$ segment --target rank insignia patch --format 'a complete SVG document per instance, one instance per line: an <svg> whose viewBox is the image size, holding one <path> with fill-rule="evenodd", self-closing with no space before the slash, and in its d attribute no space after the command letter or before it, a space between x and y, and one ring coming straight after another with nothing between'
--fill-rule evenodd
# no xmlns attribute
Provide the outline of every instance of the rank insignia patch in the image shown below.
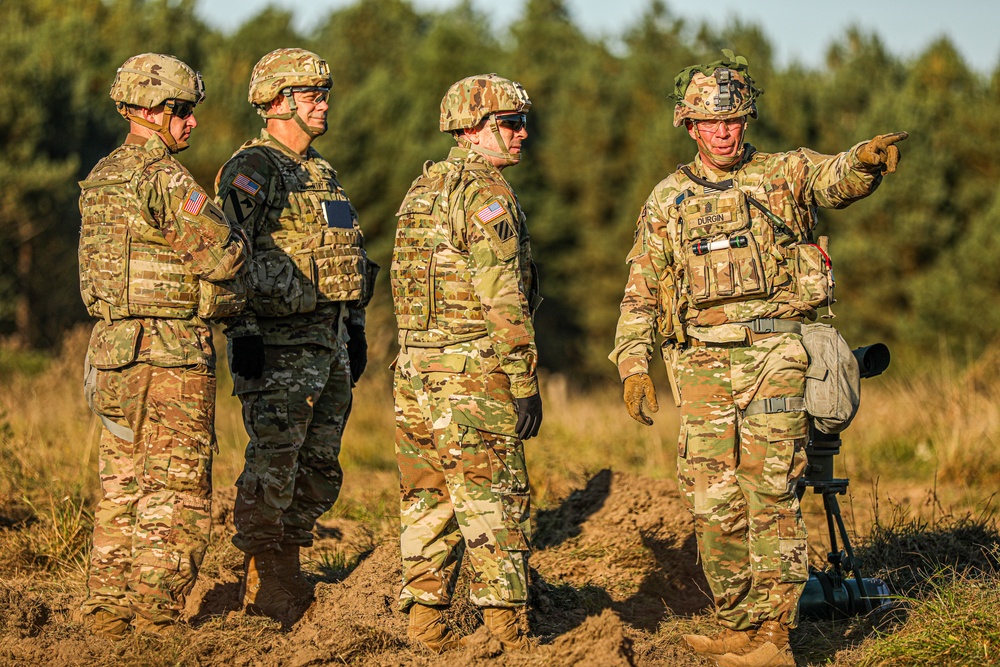
<svg viewBox="0 0 1000 667"><path fill-rule="evenodd" d="M262 186L242 173L240 173L233 180L232 184L236 187L254 197L260 190Z"/></svg>
<svg viewBox="0 0 1000 667"><path fill-rule="evenodd" d="M183 210L186 212L196 216L200 214L208 198L205 193L194 189L193 188L183 206Z"/></svg>

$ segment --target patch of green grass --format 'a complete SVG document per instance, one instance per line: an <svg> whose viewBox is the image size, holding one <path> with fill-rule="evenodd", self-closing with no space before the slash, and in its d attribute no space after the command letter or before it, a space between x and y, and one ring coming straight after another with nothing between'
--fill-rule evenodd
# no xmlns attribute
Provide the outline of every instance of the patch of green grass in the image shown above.
<svg viewBox="0 0 1000 667"><path fill-rule="evenodd" d="M946 665L953 667L992 665L1000 663L1000 616L997 612L1000 607L1000 577L993 575L981 580L947 573L939 573L920 599L911 599L909 616L905 623L890 633L882 633L863 648L863 656L858 663L860 667L889 667L919 665Z"/></svg>
<svg viewBox="0 0 1000 667"><path fill-rule="evenodd" d="M48 368L52 360L51 354L43 352L30 350L17 350L0 347L0 377L9 378L15 376L35 377L41 374Z"/></svg>

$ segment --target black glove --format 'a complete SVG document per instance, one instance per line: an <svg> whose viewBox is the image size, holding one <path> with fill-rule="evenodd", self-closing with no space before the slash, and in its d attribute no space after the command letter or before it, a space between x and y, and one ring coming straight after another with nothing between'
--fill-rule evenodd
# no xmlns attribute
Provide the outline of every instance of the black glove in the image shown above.
<svg viewBox="0 0 1000 667"><path fill-rule="evenodd" d="M527 440L537 435L542 421L542 401L539 393L527 398L515 398L518 415L518 419L515 427L518 437L522 440Z"/></svg>
<svg viewBox="0 0 1000 667"><path fill-rule="evenodd" d="M356 383L364 372L367 364L367 343L364 327L356 324L347 324L347 331L349 335L349 339L347 343L347 349L349 360L352 383Z"/></svg>
<svg viewBox="0 0 1000 667"><path fill-rule="evenodd" d="M233 338L231 342L232 349L231 370L233 374L237 374L246 379L257 379L262 378L265 358L265 346L262 336L258 335L249 336Z"/></svg>

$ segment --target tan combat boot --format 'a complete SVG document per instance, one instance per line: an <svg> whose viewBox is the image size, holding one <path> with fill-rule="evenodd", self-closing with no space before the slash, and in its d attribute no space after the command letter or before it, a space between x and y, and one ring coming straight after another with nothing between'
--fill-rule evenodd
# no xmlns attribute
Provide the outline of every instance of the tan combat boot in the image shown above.
<svg viewBox="0 0 1000 667"><path fill-rule="evenodd" d="M264 615L280 622L284 625L289 625L294 622L299 606L296 596L286 585L279 573L279 563L282 557L280 553L271 550L256 554L246 554L244 561L244 576L242 584L242 599L245 612L252 615Z"/></svg>
<svg viewBox="0 0 1000 667"><path fill-rule="evenodd" d="M134 629L136 634L155 637L161 639L166 639L178 636L184 632L182 625L175 621L168 621L162 620L155 622L140 615L135 618L133 622Z"/></svg>
<svg viewBox="0 0 1000 667"><path fill-rule="evenodd" d="M302 574L300 560L300 545L283 544L275 562L278 577L283 586L293 594L300 605L304 607L313 599L313 588Z"/></svg>
<svg viewBox="0 0 1000 667"><path fill-rule="evenodd" d="M795 667L794 657L790 649L788 628L776 621L769 621L762 624L749 644L736 652L732 652L716 657L717 664L721 667Z"/></svg>
<svg viewBox="0 0 1000 667"><path fill-rule="evenodd" d="M682 638L693 651L706 655L721 655L737 651L750 644L756 632L755 628L744 631L738 631L727 628L711 636L691 634L682 635Z"/></svg>
<svg viewBox="0 0 1000 667"><path fill-rule="evenodd" d="M442 612L439 608L424 605L417 603L410 608L407 635L409 639L422 645L436 654L460 648L462 639L446 625Z"/></svg>
<svg viewBox="0 0 1000 667"><path fill-rule="evenodd" d="M493 635L499 639L505 650L523 650L529 648L530 643L526 635L521 632L517 624L517 617L516 610L512 608L490 607L484 607L482 611L485 625Z"/></svg>
<svg viewBox="0 0 1000 667"><path fill-rule="evenodd" d="M84 622L88 629L95 635L114 640L123 638L129 630L130 619L115 614L105 609L97 609L94 613L84 616Z"/></svg>

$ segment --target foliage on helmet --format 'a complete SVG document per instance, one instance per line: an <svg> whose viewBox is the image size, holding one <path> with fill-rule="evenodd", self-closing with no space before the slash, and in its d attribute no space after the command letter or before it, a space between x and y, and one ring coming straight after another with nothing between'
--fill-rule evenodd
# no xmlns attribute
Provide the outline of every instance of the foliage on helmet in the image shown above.
<svg viewBox="0 0 1000 667"><path fill-rule="evenodd" d="M670 96L676 103L673 122L674 126L680 126L685 119L702 120L722 120L749 116L757 119L756 98L763 94L763 90L756 87L753 79L750 75L748 62L744 56L736 56L730 49L723 49L724 58L706 65L693 65L682 70L675 79L673 92Z"/></svg>
<svg viewBox="0 0 1000 667"><path fill-rule="evenodd" d="M258 107L275 99L285 88L302 86L332 88L332 80L328 63L313 52L299 48L281 48L268 53L259 60L252 70L247 100Z"/></svg>
<svg viewBox="0 0 1000 667"><path fill-rule="evenodd" d="M518 83L499 76L493 73L467 77L453 84L441 101L440 131L447 132L475 127L491 113L506 112L527 112L532 104L524 88Z"/></svg>
<svg viewBox="0 0 1000 667"><path fill-rule="evenodd" d="M205 95L203 82L200 74L174 56L152 53L146 53L130 57L118 70L110 91L110 97L117 103L153 109L171 98L197 104L203 100Z"/></svg>

